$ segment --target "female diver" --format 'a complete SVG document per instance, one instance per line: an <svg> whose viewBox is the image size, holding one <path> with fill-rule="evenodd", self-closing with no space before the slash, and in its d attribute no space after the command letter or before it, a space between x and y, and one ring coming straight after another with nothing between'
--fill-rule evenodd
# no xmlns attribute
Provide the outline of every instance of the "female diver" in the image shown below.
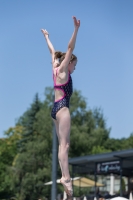
<svg viewBox="0 0 133 200"><path fill-rule="evenodd" d="M68 48L66 52L67 53L63 53L55 50L49 38L49 33L45 30L43 29L41 30L45 38L52 57L53 75L54 87L55 95L55 99L51 115L55 125L59 143L58 157L61 170L62 174L60 181L64 187L64 189L68 195L68 196L72 196L73 195L72 184L69 172L68 157L68 152L70 144L70 131L71 121L69 109L69 101L73 91L72 84L72 80L71 75L75 69L75 67L77 63L77 58L73 53L72 55L75 46L78 30L80 26L80 20L77 20L76 17L73 17L74 25L74 31L70 40L68 44Z"/></svg>

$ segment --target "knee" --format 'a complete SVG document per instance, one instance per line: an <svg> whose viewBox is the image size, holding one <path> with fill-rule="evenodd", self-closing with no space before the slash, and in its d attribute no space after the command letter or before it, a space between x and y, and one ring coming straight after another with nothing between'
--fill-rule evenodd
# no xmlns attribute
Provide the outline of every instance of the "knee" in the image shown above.
<svg viewBox="0 0 133 200"><path fill-rule="evenodd" d="M61 144L60 143L59 148L69 151L70 143L65 143L67 144Z"/></svg>
<svg viewBox="0 0 133 200"><path fill-rule="evenodd" d="M69 151L70 143L68 143L67 142L66 147L67 153Z"/></svg>

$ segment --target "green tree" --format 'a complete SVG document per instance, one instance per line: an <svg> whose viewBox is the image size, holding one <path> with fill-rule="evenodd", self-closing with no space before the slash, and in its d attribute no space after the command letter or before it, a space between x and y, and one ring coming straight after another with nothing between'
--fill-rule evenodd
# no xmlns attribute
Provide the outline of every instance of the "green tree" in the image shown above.
<svg viewBox="0 0 133 200"><path fill-rule="evenodd" d="M13 161L17 153L17 149L16 145L17 141L21 138L22 132L22 128L21 126L17 126L13 128L9 128L5 133L6 138L0 139L0 197L3 198L7 196L7 197L13 195L12 186L11 188L12 183L10 171L10 166L14 165L13 164Z"/></svg>
<svg viewBox="0 0 133 200"><path fill-rule="evenodd" d="M24 132L21 139L19 143L19 148L21 150L17 156L14 161L14 165L12 168L12 173L13 185L14 191L19 200L33 200L50 193L50 187L44 187L44 183L50 180L51 174L51 163L52 141L52 121L49 113L49 108L46 101L42 104L36 97L30 108L27 112L25 112L23 116L19 119L17 124L21 124L24 128Z"/></svg>
<svg viewBox="0 0 133 200"><path fill-rule="evenodd" d="M133 148L133 133L131 133L129 137L129 139L128 137L125 143L125 148Z"/></svg>
<svg viewBox="0 0 133 200"><path fill-rule="evenodd" d="M50 200L50 186L44 186L44 183L51 180L51 170L52 162L51 164L52 150L52 120L50 115L53 102L53 89L49 88L45 88L45 98L44 102L41 102L38 97L38 95L36 95L33 102L30 107L19 119L15 127L7 131L7 138L0 142L0 181L4 182L0 186L0 192L15 194L17 200L32 200L48 196ZM69 157L75 157L118 150L126 148L133 148L133 134L131 134L129 138L116 139L108 137L111 129L107 127L106 121L103 114L102 110L97 108L93 109L88 108L86 99L82 96L80 91L74 90L71 100L70 106L71 118L72 119L70 140L71 142L70 146ZM58 192L64 191L62 187L58 186ZM4 172L6 166L7 171Z"/></svg>
<svg viewBox="0 0 133 200"><path fill-rule="evenodd" d="M23 134L21 140L18 141L18 145L19 151L23 152L24 150L25 152L25 146L29 141L34 140L34 137L37 136L38 133L35 126L35 122L37 121L36 116L36 115L39 111L41 109L42 105L41 101L39 99L38 94L36 94L32 104L31 103L31 107L23 114L24 115L20 117L17 123L17 125L19 125L23 126Z"/></svg>
<svg viewBox="0 0 133 200"><path fill-rule="evenodd" d="M90 154L95 153L107 152L110 150L104 146L104 142L108 140L110 131L110 129L108 129L106 125L106 121L104 118L102 110L100 109L95 108L94 110L88 109L87 108L87 104L86 99L82 97L80 92L75 90L71 99L71 105L70 109L72 118L71 137L70 156L70 157L81 156ZM93 148L98 146L97 150Z"/></svg>

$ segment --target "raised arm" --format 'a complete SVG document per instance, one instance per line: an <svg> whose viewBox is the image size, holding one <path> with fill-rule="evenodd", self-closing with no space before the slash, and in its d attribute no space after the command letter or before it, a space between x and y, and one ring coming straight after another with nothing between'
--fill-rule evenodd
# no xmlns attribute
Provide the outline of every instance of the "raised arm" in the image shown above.
<svg viewBox="0 0 133 200"><path fill-rule="evenodd" d="M71 56L75 47L76 40L79 27L80 27L80 20L77 20L76 17L73 17L74 23L74 31L70 40L68 44L68 47L65 58L62 62L60 68L65 69L67 68L71 58Z"/></svg>
<svg viewBox="0 0 133 200"><path fill-rule="evenodd" d="M77 34L80 24L80 20L77 20L76 17L73 17L74 23L74 31L68 45L68 50L69 48L73 50L74 50L76 41Z"/></svg>
<svg viewBox="0 0 133 200"><path fill-rule="evenodd" d="M53 63L54 59L55 50L49 38L49 32L48 34L47 30L41 29L41 31L43 34L46 40L50 53L52 57L52 61Z"/></svg>

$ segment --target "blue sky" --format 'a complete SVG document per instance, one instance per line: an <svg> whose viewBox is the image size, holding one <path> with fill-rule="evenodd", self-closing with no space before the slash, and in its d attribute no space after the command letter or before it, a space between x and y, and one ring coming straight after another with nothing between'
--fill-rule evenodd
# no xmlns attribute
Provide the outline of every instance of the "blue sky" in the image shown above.
<svg viewBox="0 0 133 200"><path fill-rule="evenodd" d="M3 137L5 131L10 127L14 126L16 121L30 106L36 93L38 92L40 99L44 101L44 89L48 86L53 86L51 64L51 58L44 39L40 29L43 28L49 30L50 38L56 50L66 51L68 42L73 31L73 26L72 15L77 16L81 21L81 26L79 31L75 50L74 51L78 58L78 63L75 71L73 75L74 88L81 91L83 96L86 98L89 108L101 107L107 122L107 127L112 127L110 137L117 138L128 137L133 131L133 94L132 90L133 84L133 0L106 0L62 1L26 0L21 1L13 0L1 0L0 3L0 92L1 96L0 101L0 137Z"/></svg>

